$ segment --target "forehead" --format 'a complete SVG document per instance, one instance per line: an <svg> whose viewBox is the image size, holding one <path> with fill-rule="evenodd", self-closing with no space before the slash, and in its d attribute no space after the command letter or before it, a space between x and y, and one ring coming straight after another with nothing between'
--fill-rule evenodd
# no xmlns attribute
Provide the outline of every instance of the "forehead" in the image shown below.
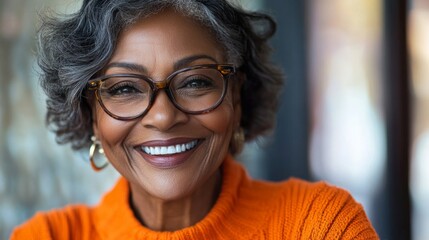
<svg viewBox="0 0 429 240"><path fill-rule="evenodd" d="M135 62L150 66L157 63L174 63L182 58L197 54L210 56L220 62L224 60L223 49L209 29L201 24L199 22L176 11L171 9L166 9L154 15L139 20L129 26L120 34L116 48L111 61L128 61Z"/></svg>

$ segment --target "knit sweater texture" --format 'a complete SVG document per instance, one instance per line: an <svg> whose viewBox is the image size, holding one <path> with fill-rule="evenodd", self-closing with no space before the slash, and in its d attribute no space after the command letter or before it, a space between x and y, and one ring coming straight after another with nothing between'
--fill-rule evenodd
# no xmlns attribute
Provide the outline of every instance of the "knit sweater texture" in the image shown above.
<svg viewBox="0 0 429 240"><path fill-rule="evenodd" d="M204 219L192 226L172 232L161 232L151 230L141 225L134 215L129 204L129 186L127 181L121 178L113 189L105 195L99 205L92 207L84 205L71 205L61 209L38 213L28 221L15 229L11 236L12 240L23 239L27 240L36 239L77 239L82 240L155 239L159 240L226 239L230 240L251 239L379 239L360 204L356 203L349 193L345 191L322 182L312 183L293 178L279 183L268 182L250 179L241 165L234 161L231 157L227 157L222 167L223 173L221 192L214 206Z"/></svg>

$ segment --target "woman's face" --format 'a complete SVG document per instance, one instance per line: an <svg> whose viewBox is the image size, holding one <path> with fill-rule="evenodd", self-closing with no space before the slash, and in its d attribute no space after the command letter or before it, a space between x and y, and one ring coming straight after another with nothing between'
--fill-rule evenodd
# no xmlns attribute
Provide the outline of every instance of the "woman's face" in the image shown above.
<svg viewBox="0 0 429 240"><path fill-rule="evenodd" d="M93 126L96 137L101 141L105 154L111 163L130 183L146 193L165 200L174 200L187 195L202 187L218 170L227 153L232 133L239 123L240 115L239 100L230 83L228 92L221 105L209 113L198 115L187 114L175 108L163 90L159 92L152 107L143 117L130 121L119 121L107 115L98 103L94 103L94 119ZM108 65L103 74L130 73L136 73L151 77L155 81L162 81L177 69L178 63L181 68L203 64L225 63L225 57L221 48L209 31L192 20L173 11L167 10L135 23L123 31L119 38L116 49ZM163 147L198 143L192 149L178 154L164 155L151 155L141 150L145 147ZM120 67L122 63L132 64L139 67L129 68Z"/></svg>

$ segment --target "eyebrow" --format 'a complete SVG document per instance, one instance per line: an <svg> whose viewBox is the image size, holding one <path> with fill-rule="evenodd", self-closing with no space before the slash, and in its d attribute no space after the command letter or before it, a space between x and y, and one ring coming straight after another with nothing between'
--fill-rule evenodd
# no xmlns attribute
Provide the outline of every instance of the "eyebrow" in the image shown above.
<svg viewBox="0 0 429 240"><path fill-rule="evenodd" d="M132 63L124 62L113 62L109 64L108 64L105 69L114 68L123 68L130 71L135 72L146 73L148 72L146 68L142 65Z"/></svg>
<svg viewBox="0 0 429 240"><path fill-rule="evenodd" d="M189 64L197 60L203 59L207 59L217 63L216 59L208 55L200 54L198 55L194 55L186 57L175 62L173 66L175 71L185 67L189 66ZM130 71L135 72L144 73L148 73L148 71L146 67L142 65L133 63L125 62L113 62L109 64L108 64L105 69L114 68L123 68Z"/></svg>
<svg viewBox="0 0 429 240"><path fill-rule="evenodd" d="M217 63L217 60L214 58L210 56L202 54L198 55L195 55L189 56L177 61L174 65L174 70L178 70L185 67L189 66L189 64L197 60L204 59L208 59L216 63Z"/></svg>

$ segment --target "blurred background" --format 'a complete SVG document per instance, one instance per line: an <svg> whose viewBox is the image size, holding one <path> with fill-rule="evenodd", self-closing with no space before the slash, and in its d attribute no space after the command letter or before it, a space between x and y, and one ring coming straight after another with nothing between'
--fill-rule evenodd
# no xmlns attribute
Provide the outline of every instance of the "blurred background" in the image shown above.
<svg viewBox="0 0 429 240"><path fill-rule="evenodd" d="M249 144L239 158L255 178L281 180L294 176L310 180L324 180L349 190L356 199L361 202L382 239L429 239L429 0L329 0L325 1L309 0L304 1L286 0L240 0L246 8L262 10L273 15L278 23L278 31L272 42L275 61L283 67L286 77L286 84L278 117L277 129L270 138L261 139ZM23 222L39 210L45 210L71 203L96 204L101 196L116 181L118 174L110 167L99 173L93 172L88 164L88 151L72 152L68 146L58 146L44 124L45 96L38 86L37 67L35 63L35 34L38 24L38 14L48 9L64 13L74 12L82 1L69 0L0 0L0 239L7 239L13 227Z"/></svg>

